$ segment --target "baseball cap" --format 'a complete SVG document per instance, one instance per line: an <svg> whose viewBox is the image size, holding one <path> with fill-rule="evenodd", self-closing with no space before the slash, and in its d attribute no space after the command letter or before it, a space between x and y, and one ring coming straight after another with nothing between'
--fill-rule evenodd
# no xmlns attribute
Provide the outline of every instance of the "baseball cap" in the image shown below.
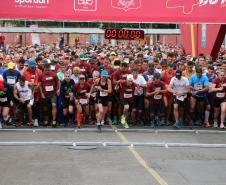
<svg viewBox="0 0 226 185"><path fill-rule="evenodd" d="M32 59L31 58L28 62L28 66L31 68L35 68L36 66L36 61Z"/></svg>
<svg viewBox="0 0 226 185"><path fill-rule="evenodd" d="M129 74L128 76L127 74L127 81L133 81L133 75Z"/></svg>
<svg viewBox="0 0 226 185"><path fill-rule="evenodd" d="M102 71L101 74L102 77L109 77L109 75L107 71Z"/></svg>
<svg viewBox="0 0 226 185"><path fill-rule="evenodd" d="M181 77L182 75L182 71L181 70L177 70L176 73L176 77Z"/></svg>
<svg viewBox="0 0 226 185"><path fill-rule="evenodd" d="M160 73L154 73L153 78L154 79L160 79L161 77Z"/></svg>
<svg viewBox="0 0 226 185"><path fill-rule="evenodd" d="M116 52L112 51L110 54L110 55L114 55L117 56Z"/></svg>
<svg viewBox="0 0 226 185"><path fill-rule="evenodd" d="M15 63L11 62L9 62L7 66L9 70L10 69L14 69L15 65Z"/></svg>

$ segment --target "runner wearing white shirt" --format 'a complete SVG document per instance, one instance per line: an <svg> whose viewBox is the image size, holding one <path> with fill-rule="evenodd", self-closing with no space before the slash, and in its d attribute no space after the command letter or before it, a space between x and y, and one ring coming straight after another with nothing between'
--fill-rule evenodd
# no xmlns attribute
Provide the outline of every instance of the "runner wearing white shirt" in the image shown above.
<svg viewBox="0 0 226 185"><path fill-rule="evenodd" d="M187 95L190 90L189 86L189 82L187 78L182 76L182 72L181 70L177 70L176 72L176 76L172 78L169 85L167 89L168 89L169 92L173 93L174 97L173 99L174 111L175 123L173 126L177 128L181 128L183 125L183 123L184 109L188 101L187 96Z"/></svg>
<svg viewBox="0 0 226 185"><path fill-rule="evenodd" d="M146 88L147 84L147 83L143 76L139 74L139 69L137 68L132 69L133 81L136 85L137 86L134 93L134 102L131 116L133 123L137 118L137 122L140 123L141 123L141 118L142 112L144 109L144 89Z"/></svg>
<svg viewBox="0 0 226 185"><path fill-rule="evenodd" d="M16 83L14 89L14 96L18 101L16 112L16 114L20 119L20 125L23 118L23 114L21 114L21 110L24 114L25 113L28 111L28 116L29 120L28 125L31 126L33 125L32 116L32 108L34 100L33 101L33 96L32 91L29 85L24 76L22 76L19 78L19 82Z"/></svg>

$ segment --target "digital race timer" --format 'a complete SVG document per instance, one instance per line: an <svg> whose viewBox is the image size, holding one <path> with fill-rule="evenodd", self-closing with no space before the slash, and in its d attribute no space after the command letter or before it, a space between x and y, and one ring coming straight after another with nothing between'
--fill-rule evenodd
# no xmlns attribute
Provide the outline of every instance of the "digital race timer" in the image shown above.
<svg viewBox="0 0 226 185"><path fill-rule="evenodd" d="M124 40L129 40L144 39L144 31L142 30L133 30L117 29L106 29L105 32L105 39L109 39Z"/></svg>

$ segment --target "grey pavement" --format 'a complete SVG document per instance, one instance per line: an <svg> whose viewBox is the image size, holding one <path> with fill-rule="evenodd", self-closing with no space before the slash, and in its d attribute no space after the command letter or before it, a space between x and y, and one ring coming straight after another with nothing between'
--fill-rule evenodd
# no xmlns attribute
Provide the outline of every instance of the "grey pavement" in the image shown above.
<svg viewBox="0 0 226 185"><path fill-rule="evenodd" d="M157 185L159 184L139 163L127 147L98 147L94 150L74 150L68 149L68 146L0 146L0 185L117 185ZM144 147L135 147L135 149L151 168L155 170L169 185L226 185L226 149L220 148L174 148ZM9 141L51 141L96 142L122 142L116 133L112 132L105 132L101 133L93 132L38 132L34 133L30 132L0 132L0 142ZM191 133L145 133L127 132L122 134L127 138L129 142L169 142L215 144L226 144L226 134L207 134L203 133L199 134Z"/></svg>

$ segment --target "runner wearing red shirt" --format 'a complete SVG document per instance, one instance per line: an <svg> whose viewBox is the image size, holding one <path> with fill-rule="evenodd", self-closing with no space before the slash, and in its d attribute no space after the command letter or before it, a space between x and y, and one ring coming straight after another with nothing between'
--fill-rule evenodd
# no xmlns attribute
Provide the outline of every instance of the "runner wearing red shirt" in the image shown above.
<svg viewBox="0 0 226 185"><path fill-rule="evenodd" d="M90 75L91 77L91 68L90 64L86 62L83 60L78 60L78 62L77 60L73 66L73 69L75 67L79 67L81 73L84 74L84 75L89 77Z"/></svg>
<svg viewBox="0 0 226 185"><path fill-rule="evenodd" d="M126 81L127 75L131 74L130 70L128 68L128 64L124 62L122 63L121 64L120 69L116 71L112 74L113 84L113 96L112 101L114 102L118 102L113 105L113 110L118 110L116 111L115 112L115 117L113 121L113 124L118 124L118 119L116 118L120 118L122 114L122 107L120 105L119 93L118 91L119 87L119 83L124 82Z"/></svg>
<svg viewBox="0 0 226 185"><path fill-rule="evenodd" d="M73 90L75 98L75 102L77 111L76 121L77 119L77 127L80 128L81 128L81 124L84 123L86 118L88 117L89 113L89 100L90 94L89 94L91 87L85 80L85 75L80 75L79 78L79 83L74 86L74 90Z"/></svg>
<svg viewBox="0 0 226 185"><path fill-rule="evenodd" d="M165 83L166 87L167 88L170 83L171 79L174 77L176 72L173 69L173 64L168 64L167 68L164 72L163 70L161 77L162 75L162 81ZM166 124L169 125L170 125L170 117L172 109L173 103L173 95L172 93L167 91L165 95L167 99L167 105L166 120Z"/></svg>
<svg viewBox="0 0 226 185"><path fill-rule="evenodd" d="M156 125L161 125L160 118L164 116L165 110L165 104L164 99L166 91L165 83L160 80L161 77L159 73L155 73L153 78L153 82L149 83L148 83L146 91L146 97L150 98L149 99L149 103L150 119L150 126L151 128L155 128Z"/></svg>
<svg viewBox="0 0 226 185"><path fill-rule="evenodd" d="M96 97L97 93L96 89L93 89L93 92L90 92L90 97L89 101L90 111L89 118L90 122L94 121L95 119L95 111L97 108L96 101ZM96 80L99 79L100 75L101 74L97 71L93 71L92 77L94 78L88 80L89 85L92 87Z"/></svg>
<svg viewBox="0 0 226 185"><path fill-rule="evenodd" d="M215 92L214 95L214 127L217 128L218 126L218 117L220 109L221 109L221 119L220 127L221 129L225 129L224 120L225 122L226 104L226 79L224 70L223 70L219 73L218 78L216 78L212 86L212 91Z"/></svg>
<svg viewBox="0 0 226 185"><path fill-rule="evenodd" d="M24 72L24 76L28 82L28 83L31 87L33 91L34 101L34 103L32 107L34 123L34 126L37 127L38 125L38 118L40 114L39 113L40 107L39 100L41 96L40 91L38 87L39 78L42 74L42 71L37 68L36 69L36 64L35 60L31 59L30 59L28 63L28 67Z"/></svg>
<svg viewBox="0 0 226 185"><path fill-rule="evenodd" d="M129 128L127 121L128 118L132 109L132 106L129 105L133 105L134 101L134 100L133 96L136 88L136 84L133 81L133 76L128 74L127 79L128 80L120 82L120 86L119 90L120 94L120 103L122 104L123 108L123 113L121 117L121 122L123 126L127 129Z"/></svg>
<svg viewBox="0 0 226 185"><path fill-rule="evenodd" d="M41 95L43 102L43 109L45 118L44 119L44 125L47 126L48 124L48 119L49 105L52 105L52 127L56 127L57 126L56 123L57 109L56 105L57 101L57 97L56 94L59 95L60 93L60 82L56 74L52 72L51 73L50 64L49 65L48 63L44 65L44 71L39 80L39 87Z"/></svg>

